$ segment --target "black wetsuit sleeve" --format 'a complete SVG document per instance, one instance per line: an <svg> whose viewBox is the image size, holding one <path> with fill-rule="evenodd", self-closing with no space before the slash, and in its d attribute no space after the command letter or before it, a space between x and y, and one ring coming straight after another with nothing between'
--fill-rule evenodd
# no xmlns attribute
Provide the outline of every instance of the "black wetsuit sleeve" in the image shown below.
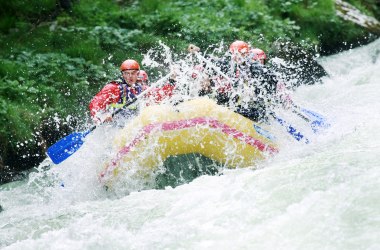
<svg viewBox="0 0 380 250"><path fill-rule="evenodd" d="M259 94L261 88L261 91L265 91L267 95L273 95L277 92L276 91L278 80L275 74L265 66L257 64L253 64L250 66L251 76L252 78L256 80L259 84L256 95L257 94Z"/></svg>
<svg viewBox="0 0 380 250"><path fill-rule="evenodd" d="M215 64L218 69L220 69L221 73L222 71L223 73L228 75L229 71L230 64L229 66L229 61L225 60L218 60L220 61L216 61Z"/></svg>

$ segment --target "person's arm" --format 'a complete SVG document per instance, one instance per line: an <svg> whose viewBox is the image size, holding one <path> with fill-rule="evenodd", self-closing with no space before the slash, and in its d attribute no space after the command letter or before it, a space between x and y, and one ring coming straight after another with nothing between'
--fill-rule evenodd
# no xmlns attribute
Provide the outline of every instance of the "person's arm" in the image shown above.
<svg viewBox="0 0 380 250"><path fill-rule="evenodd" d="M106 113L106 107L112 103L116 103L120 98L120 91L117 85L115 84L109 83L98 93L97 93L91 101L89 105L90 113L92 118L97 122L100 118L97 116L102 113Z"/></svg>
<svg viewBox="0 0 380 250"><path fill-rule="evenodd" d="M286 88L285 84L279 79L273 71L265 66L262 66L264 78L265 80L265 90L267 94L267 98L271 99L275 102L274 103L280 104L284 107L282 108L287 108L291 107L292 103L292 100L290 95Z"/></svg>
<svg viewBox="0 0 380 250"><path fill-rule="evenodd" d="M276 94L278 103L280 103L281 104L283 108L288 109L292 107L293 105L293 101L290 94L289 90L287 89L285 84L281 81L278 81L276 87Z"/></svg>

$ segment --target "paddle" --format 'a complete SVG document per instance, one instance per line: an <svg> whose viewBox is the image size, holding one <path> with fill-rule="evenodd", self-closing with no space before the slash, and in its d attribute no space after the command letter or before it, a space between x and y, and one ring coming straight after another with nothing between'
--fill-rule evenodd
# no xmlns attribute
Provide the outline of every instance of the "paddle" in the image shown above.
<svg viewBox="0 0 380 250"><path fill-rule="evenodd" d="M272 117L282 126L286 129L289 134L298 141L300 141L303 139L307 145L310 142L304 135L291 125L287 123L284 119L278 117L273 113L271 113Z"/></svg>
<svg viewBox="0 0 380 250"><path fill-rule="evenodd" d="M64 161L78 150L84 143L83 139L90 133L98 126L104 123L104 120L98 125L94 125L88 130L84 132L75 132L61 139L57 142L48 148L47 154L53 162L53 163L58 164ZM158 81L142 92L132 100L126 103L124 107L127 107L139 100L140 100L142 96L169 79L171 72L165 76ZM112 117L119 113L123 109L119 109L112 113Z"/></svg>
<svg viewBox="0 0 380 250"><path fill-rule="evenodd" d="M306 121L309 122L312 129L314 133L320 132L319 131L320 129L324 129L329 127L330 125L331 124L327 123L326 118L316 112L303 108L301 108L298 106L292 103L293 109L294 107L293 112Z"/></svg>
<svg viewBox="0 0 380 250"><path fill-rule="evenodd" d="M300 141L303 137L305 141L305 143L309 143L309 140L295 128L291 125L287 123L284 119L277 117L272 111L271 113L272 117L282 126L286 128L287 132L294 138L298 141ZM194 51L193 53L197 56L198 60L202 61L203 62L207 65L212 68L219 74L229 81L232 85L233 84L232 80L216 66L210 61L208 60L198 53L198 51Z"/></svg>

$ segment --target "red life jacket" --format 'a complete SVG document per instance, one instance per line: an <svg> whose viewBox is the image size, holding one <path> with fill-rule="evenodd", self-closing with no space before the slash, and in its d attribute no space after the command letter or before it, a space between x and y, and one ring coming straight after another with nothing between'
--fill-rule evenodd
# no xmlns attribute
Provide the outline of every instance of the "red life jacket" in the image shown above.
<svg viewBox="0 0 380 250"><path fill-rule="evenodd" d="M106 111L107 107L113 104L119 104L123 105L125 102L129 101L141 92L142 90L140 85L136 85L135 87L127 87L124 91L123 85L123 81L112 81L105 85L101 91L94 96L89 105L90 112L92 117L94 117L98 111Z"/></svg>

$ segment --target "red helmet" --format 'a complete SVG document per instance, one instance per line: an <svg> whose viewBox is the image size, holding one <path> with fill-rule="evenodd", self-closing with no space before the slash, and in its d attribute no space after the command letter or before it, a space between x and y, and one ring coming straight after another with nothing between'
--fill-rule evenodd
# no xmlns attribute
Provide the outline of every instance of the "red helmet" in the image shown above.
<svg viewBox="0 0 380 250"><path fill-rule="evenodd" d="M247 53L249 50L249 46L246 42L237 40L232 43L231 42L230 49L229 47L231 53L237 52L242 53Z"/></svg>
<svg viewBox="0 0 380 250"><path fill-rule="evenodd" d="M140 68L140 67L137 61L129 59L127 60L126 60L121 64L120 69L121 71L128 70L139 70Z"/></svg>
<svg viewBox="0 0 380 250"><path fill-rule="evenodd" d="M255 48L250 51L253 55L253 60L263 60L267 59L267 57L264 51L258 48Z"/></svg>
<svg viewBox="0 0 380 250"><path fill-rule="evenodd" d="M145 82L149 81L148 74L147 75L146 71L142 70L139 71L138 80L141 81Z"/></svg>

